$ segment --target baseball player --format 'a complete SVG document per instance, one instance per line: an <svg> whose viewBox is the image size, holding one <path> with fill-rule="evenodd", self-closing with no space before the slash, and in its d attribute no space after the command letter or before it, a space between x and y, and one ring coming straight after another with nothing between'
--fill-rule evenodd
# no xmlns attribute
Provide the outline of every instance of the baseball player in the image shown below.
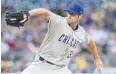
<svg viewBox="0 0 116 74"><path fill-rule="evenodd" d="M23 15L23 20L22 20L19 22L17 22L21 24L16 25L14 25L18 27L21 26L28 20L28 16L44 16L48 21L48 31L39 49L38 50L38 54L37 52L36 58L33 62L33 63L28 66L22 73L22 74L33 73L54 73L64 73L68 74L72 73L68 70L67 66L71 58L70 55L70 53L73 53L69 50L72 48L76 50L79 43L86 43L94 59L94 62L98 72L101 72L103 67L103 64L99 57L96 46L94 42L91 37L87 34L85 30L79 25L79 21L80 21L83 15L84 10L82 6L77 2L72 2L69 6L67 10L66 8L67 13L67 17L62 17L56 14L55 14L48 10L43 8L34 9L29 11L30 12L24 12ZM14 20L14 19L11 20L6 20L7 22L8 25L10 21L11 25L12 24ZM17 18L15 19L16 21L17 19ZM17 20L19 21L19 19Z"/></svg>

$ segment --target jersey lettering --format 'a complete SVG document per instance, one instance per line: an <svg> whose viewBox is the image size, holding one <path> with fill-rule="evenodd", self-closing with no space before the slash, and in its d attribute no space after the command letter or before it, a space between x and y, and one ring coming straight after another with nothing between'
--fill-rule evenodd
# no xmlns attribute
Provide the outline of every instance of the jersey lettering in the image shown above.
<svg viewBox="0 0 116 74"><path fill-rule="evenodd" d="M62 41L62 39L60 39L66 35L64 34L62 34L60 38L59 37L58 41Z"/></svg>
<svg viewBox="0 0 116 74"><path fill-rule="evenodd" d="M76 39L70 36L63 34L62 34L58 40L58 41L68 45L71 47L76 48L78 43L80 42Z"/></svg>

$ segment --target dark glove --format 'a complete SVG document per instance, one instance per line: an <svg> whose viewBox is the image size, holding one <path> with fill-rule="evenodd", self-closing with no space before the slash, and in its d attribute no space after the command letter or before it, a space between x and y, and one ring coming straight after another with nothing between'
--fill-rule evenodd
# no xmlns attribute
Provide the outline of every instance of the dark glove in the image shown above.
<svg viewBox="0 0 116 74"><path fill-rule="evenodd" d="M7 25L13 26L16 27L24 26L24 24L28 19L29 14L28 11L18 11L14 10L16 11L6 11L6 17L5 15L6 19L5 18ZM26 19L25 21L21 22L19 22L23 20ZM26 18L24 18L24 15L26 15Z"/></svg>

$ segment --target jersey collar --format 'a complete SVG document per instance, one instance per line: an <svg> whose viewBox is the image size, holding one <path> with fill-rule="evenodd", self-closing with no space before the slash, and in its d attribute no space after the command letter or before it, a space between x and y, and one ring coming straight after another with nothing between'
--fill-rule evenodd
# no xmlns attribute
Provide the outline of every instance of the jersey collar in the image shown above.
<svg viewBox="0 0 116 74"><path fill-rule="evenodd" d="M74 31L78 30L78 24L75 29L72 30Z"/></svg>

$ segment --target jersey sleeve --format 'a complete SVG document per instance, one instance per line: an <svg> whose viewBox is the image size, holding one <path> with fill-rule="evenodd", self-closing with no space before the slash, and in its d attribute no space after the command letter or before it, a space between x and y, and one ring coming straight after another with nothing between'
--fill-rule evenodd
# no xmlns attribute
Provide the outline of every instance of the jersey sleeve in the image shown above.
<svg viewBox="0 0 116 74"><path fill-rule="evenodd" d="M81 39L83 43L89 44L91 36L90 38L90 36L81 26L80 28L81 30L80 31L82 35L81 37L83 37Z"/></svg>
<svg viewBox="0 0 116 74"><path fill-rule="evenodd" d="M90 38L90 36L86 31L85 34L85 39L84 37L85 41L84 39L85 43L89 44L91 36Z"/></svg>
<svg viewBox="0 0 116 74"><path fill-rule="evenodd" d="M64 18L52 12L50 12L50 18L48 22L48 27L49 29L53 29L57 26L60 25L60 24L62 20Z"/></svg>

